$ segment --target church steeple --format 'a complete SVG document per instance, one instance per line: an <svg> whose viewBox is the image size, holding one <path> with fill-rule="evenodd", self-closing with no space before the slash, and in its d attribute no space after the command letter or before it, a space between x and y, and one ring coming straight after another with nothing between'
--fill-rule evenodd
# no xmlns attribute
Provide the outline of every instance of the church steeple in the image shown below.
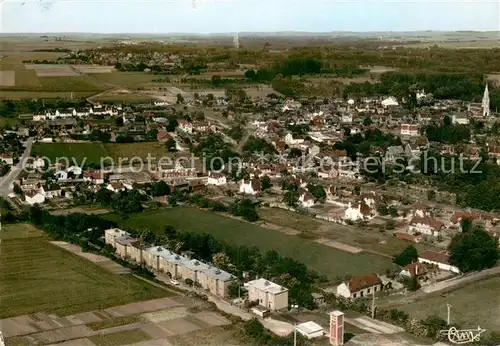
<svg viewBox="0 0 500 346"><path fill-rule="evenodd" d="M483 117L489 117L490 115L490 102L488 86L486 83L486 85L482 101L482 105Z"/></svg>

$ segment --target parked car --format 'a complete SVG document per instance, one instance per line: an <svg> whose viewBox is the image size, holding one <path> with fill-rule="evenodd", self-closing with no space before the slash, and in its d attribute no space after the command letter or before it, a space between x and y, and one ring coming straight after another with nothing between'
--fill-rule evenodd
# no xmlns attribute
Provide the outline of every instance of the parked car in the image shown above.
<svg viewBox="0 0 500 346"><path fill-rule="evenodd" d="M174 285L179 285L180 284L179 281L172 279L171 278L170 283Z"/></svg>

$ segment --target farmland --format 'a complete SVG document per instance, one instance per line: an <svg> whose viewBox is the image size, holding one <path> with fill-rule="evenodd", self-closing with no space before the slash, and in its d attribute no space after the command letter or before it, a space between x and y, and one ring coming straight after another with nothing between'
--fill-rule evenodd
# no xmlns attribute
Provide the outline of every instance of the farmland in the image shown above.
<svg viewBox="0 0 500 346"><path fill-rule="evenodd" d="M169 293L162 289L150 285L132 276L126 275L116 275L78 256L72 254L49 243L41 232L36 236L33 229L26 225L11 226L5 231L6 239L2 239L2 250L0 254L0 279L2 286L0 293L0 301L3 302L0 311L0 318L43 312L56 314L60 316L97 309L101 309L131 302L167 296Z"/></svg>
<svg viewBox="0 0 500 346"><path fill-rule="evenodd" d="M32 156L38 155L39 156L48 158L52 163L56 162L57 158L68 158L72 164L74 159L78 165L93 164L100 164L102 158L107 157L107 152L102 143L36 143L32 149Z"/></svg>
<svg viewBox="0 0 500 346"><path fill-rule="evenodd" d="M500 298L498 294L498 287L500 287L500 277L495 277L476 282L443 294L434 294L423 298L414 302L404 305L399 308L417 317L424 318L430 315L435 314L446 320L447 314L446 303L452 304L451 313L451 322L457 324L466 329L471 328L476 328L478 325L487 330L487 333L495 331L500 333Z"/></svg>
<svg viewBox="0 0 500 346"><path fill-rule="evenodd" d="M198 209L186 207L180 207L168 210L158 210L131 215L129 219L121 221L114 215L104 216L119 222L122 227L149 228L154 231L161 232L165 225L171 225L180 231L206 232L211 234L218 239L238 245L256 246L263 251L275 250L285 256L289 256L307 265L311 268L326 275L331 279L339 276L364 274L368 272L382 272L387 268L391 268L391 259L368 253L352 254L294 236L289 236L279 232L268 230L258 226Z"/></svg>

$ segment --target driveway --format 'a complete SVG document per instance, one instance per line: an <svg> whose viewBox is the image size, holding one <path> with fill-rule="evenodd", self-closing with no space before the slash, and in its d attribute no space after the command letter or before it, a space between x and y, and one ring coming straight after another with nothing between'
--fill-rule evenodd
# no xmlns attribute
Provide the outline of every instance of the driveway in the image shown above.
<svg viewBox="0 0 500 346"><path fill-rule="evenodd" d="M30 155L33 142L33 138L29 138L25 143L26 148L17 165L12 167L9 173L5 176L0 179L0 196L8 197L6 196L13 191L13 183L16 178L23 168L23 164Z"/></svg>

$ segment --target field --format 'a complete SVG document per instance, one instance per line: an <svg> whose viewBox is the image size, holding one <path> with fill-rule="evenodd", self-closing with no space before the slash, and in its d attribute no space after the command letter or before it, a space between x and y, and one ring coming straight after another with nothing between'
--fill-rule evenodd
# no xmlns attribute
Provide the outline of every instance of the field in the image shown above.
<svg viewBox="0 0 500 346"><path fill-rule="evenodd" d="M105 143L104 148L108 155L117 161L121 158L131 158L135 156L145 159L149 156L147 155L150 154L152 158L156 158L158 159L166 156L171 157L175 155L168 151L165 145L159 143L153 142L138 142L136 143L122 143L118 144L114 143Z"/></svg>
<svg viewBox="0 0 500 346"><path fill-rule="evenodd" d="M43 312L51 313L61 316L119 305L137 301L168 296L169 292L151 285L128 275L115 275L83 258L72 254L48 242L40 231L38 235L31 227L26 225L14 225L4 229L5 237L2 241L2 250L0 254L0 280L2 287L0 294L0 318Z"/></svg>
<svg viewBox="0 0 500 346"><path fill-rule="evenodd" d="M153 84L160 85L159 83L154 83L153 80L161 78L161 76L139 72L114 72L110 73L92 74L93 79L109 86L134 88L135 89Z"/></svg>
<svg viewBox="0 0 500 346"><path fill-rule="evenodd" d="M32 156L38 155L42 157L46 157L53 163L55 163L57 158L68 158L72 164L74 159L78 165L91 164L100 164L102 158L107 157L107 152L102 143L37 143L33 145L32 152Z"/></svg>
<svg viewBox="0 0 500 346"><path fill-rule="evenodd" d="M391 268L391 259L368 253L352 254L294 236L289 236L279 232L268 230L258 226L198 209L187 207L181 207L168 210L159 210L131 215L128 220L119 220L116 215L106 215L105 217L119 222L124 227L149 228L154 231L161 232L165 225L171 225L181 231L208 232L218 239L239 245L257 246L263 251L275 250L282 255L291 257L307 265L311 268L326 275L331 279L339 276L364 274L370 272L382 272L387 268Z"/></svg>
<svg viewBox="0 0 500 346"><path fill-rule="evenodd" d="M427 296L421 300L418 300L400 307L399 308L414 316L422 318L430 315L435 314L446 320L447 316L447 312L446 303L451 304L451 322L456 323L465 329L472 328L477 328L478 325L485 329L489 333L495 331L500 333L500 297L497 292L500 286L500 277L495 277L473 283L453 291L438 295Z"/></svg>
<svg viewBox="0 0 500 346"><path fill-rule="evenodd" d="M176 155L169 152L164 145L154 142L120 143L121 144L111 143L95 143L37 143L33 145L32 152L32 156L37 155L43 157L47 157L53 164L57 158L68 158L72 164L74 159L78 165L93 164L100 164L102 158L110 157L114 159L115 164L119 164L120 157L123 163L128 162L127 158L140 157L146 160L149 153L152 158L169 157ZM109 159L104 162L109 164Z"/></svg>
<svg viewBox="0 0 500 346"><path fill-rule="evenodd" d="M334 241L361 248L369 252L381 253L387 256L392 256L399 253L410 244L405 241L397 239L389 234L384 234L372 229L368 230L333 223L277 208L262 208L259 212L260 217L265 221L272 224L305 232L310 236L318 237L318 241L325 238ZM433 249L427 245L414 244L418 250Z"/></svg>
<svg viewBox="0 0 500 346"><path fill-rule="evenodd" d="M0 86L3 86L10 87L15 85L15 71L0 71Z"/></svg>

